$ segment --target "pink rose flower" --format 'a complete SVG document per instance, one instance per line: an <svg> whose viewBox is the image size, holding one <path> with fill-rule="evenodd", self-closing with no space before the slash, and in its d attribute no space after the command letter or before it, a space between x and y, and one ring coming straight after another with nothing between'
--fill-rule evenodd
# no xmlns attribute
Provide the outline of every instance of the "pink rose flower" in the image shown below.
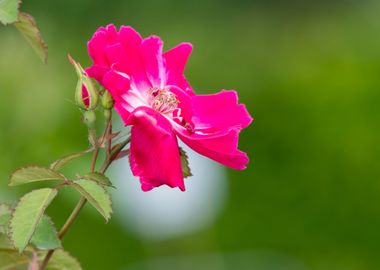
<svg viewBox="0 0 380 270"><path fill-rule="evenodd" d="M188 43L182 43L163 54L163 42L158 36L151 36L144 39L132 28L128 26L122 26L118 32L113 24L98 29L88 43L89 54L93 61L93 65L85 70L89 76L94 78L106 88L112 95L115 101L115 108L125 124L131 126L130 163L133 174L139 177L143 191L147 191L164 184L185 190L177 137L194 150L203 155L228 167L239 170L245 169L249 160L247 154L237 149L239 134L241 130L249 125L253 120L244 105L238 103L237 93L233 90L224 90L218 93L209 95L196 95L183 74L187 60L192 50L192 45Z"/></svg>

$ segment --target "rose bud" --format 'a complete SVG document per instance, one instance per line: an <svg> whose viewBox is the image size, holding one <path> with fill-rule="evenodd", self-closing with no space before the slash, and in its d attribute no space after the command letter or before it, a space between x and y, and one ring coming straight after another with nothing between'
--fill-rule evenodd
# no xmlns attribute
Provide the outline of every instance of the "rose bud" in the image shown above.
<svg viewBox="0 0 380 270"><path fill-rule="evenodd" d="M78 81L75 94L75 100L78 106L83 109L88 110L93 110L97 107L99 98L99 94L92 80L83 69L79 63L77 63L69 54L69 59L71 63L74 66L78 76Z"/></svg>

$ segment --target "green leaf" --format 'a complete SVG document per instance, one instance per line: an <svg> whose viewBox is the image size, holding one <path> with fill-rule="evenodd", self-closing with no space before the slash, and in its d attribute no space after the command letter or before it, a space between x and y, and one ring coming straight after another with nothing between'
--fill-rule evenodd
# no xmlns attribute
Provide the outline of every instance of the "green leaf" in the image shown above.
<svg viewBox="0 0 380 270"><path fill-rule="evenodd" d="M61 174L57 172L50 169L36 166L27 166L29 167L24 167L17 170L11 175L9 182L9 186L15 186L28 183L40 181L55 180L65 180L65 177Z"/></svg>
<svg viewBox="0 0 380 270"><path fill-rule="evenodd" d="M0 22L5 25L8 24L16 22L18 18L19 11L19 7L21 3L21 0L0 0Z"/></svg>
<svg viewBox="0 0 380 270"><path fill-rule="evenodd" d="M48 55L48 47L41 35L40 29L38 27L33 17L30 15L26 13L22 12L20 12L18 18L18 22L15 23L15 26L21 33L29 43L44 63L48 62L47 61Z"/></svg>
<svg viewBox="0 0 380 270"><path fill-rule="evenodd" d="M62 158L57 160L50 165L50 169L54 170L58 170L60 169L68 163L73 160L83 156L88 153L92 152L94 149L95 148L90 148L81 152L71 154L66 156Z"/></svg>
<svg viewBox="0 0 380 270"><path fill-rule="evenodd" d="M97 183L93 181L89 180L78 180L71 183L71 185L85 197L89 201L91 205L95 207L98 211L108 222L112 213L111 199L109 194L104 187Z"/></svg>
<svg viewBox="0 0 380 270"><path fill-rule="evenodd" d="M184 178L191 176L192 176L191 170L189 164L188 157L185 151L180 147L179 146L180 153L181 163L183 175Z"/></svg>
<svg viewBox="0 0 380 270"><path fill-rule="evenodd" d="M86 175L80 177L80 179L89 180L94 181L102 185L108 186L112 186L112 184L108 177L103 174L99 172L92 172L85 174Z"/></svg>
<svg viewBox="0 0 380 270"><path fill-rule="evenodd" d="M5 234L1 234L0 232L0 250L5 249L9 249L9 250L13 249L13 247L7 235Z"/></svg>
<svg viewBox="0 0 380 270"><path fill-rule="evenodd" d="M48 188L43 189L35 190L23 196L18 203L13 214L12 218L10 222L10 236L15 248L22 252L25 248L31 239L46 209L51 202L57 194L57 190Z"/></svg>
<svg viewBox="0 0 380 270"><path fill-rule="evenodd" d="M8 225L11 218L12 210L8 205L4 204L0 204L0 233L8 234Z"/></svg>
<svg viewBox="0 0 380 270"><path fill-rule="evenodd" d="M67 252L61 249L57 249L54 253L46 268L44 269L49 270L82 270L82 268L80 264L77 259L73 257ZM46 254L46 252L42 253L39 253L39 257L40 261L42 261Z"/></svg>
<svg viewBox="0 0 380 270"><path fill-rule="evenodd" d="M53 223L49 217L45 215L44 215L41 220L37 227L33 236L31 240L31 243L40 250L47 250L56 249L61 247L61 242L59 238L58 239L57 231Z"/></svg>
<svg viewBox="0 0 380 270"><path fill-rule="evenodd" d="M28 265L29 259L28 257L22 254L20 254L16 251L8 250L0 250L0 270L26 270Z"/></svg>

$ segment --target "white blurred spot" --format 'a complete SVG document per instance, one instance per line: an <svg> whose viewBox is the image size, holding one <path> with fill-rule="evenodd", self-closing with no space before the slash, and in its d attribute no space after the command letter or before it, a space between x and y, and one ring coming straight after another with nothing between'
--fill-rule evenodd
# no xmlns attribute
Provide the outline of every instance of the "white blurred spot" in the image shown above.
<svg viewBox="0 0 380 270"><path fill-rule="evenodd" d="M193 176L185 179L186 192L182 192L177 188L173 189L166 186L162 186L145 193L141 189L139 180L132 176L127 158L122 159L114 164L111 171L113 182L117 189L113 192L113 196L115 209L115 217L125 224L127 229L139 235L144 238L155 239L162 239L169 238L199 230L212 224L223 207L227 194L227 178L223 167L212 161L195 153L183 144L182 148L188 153L190 164Z"/></svg>

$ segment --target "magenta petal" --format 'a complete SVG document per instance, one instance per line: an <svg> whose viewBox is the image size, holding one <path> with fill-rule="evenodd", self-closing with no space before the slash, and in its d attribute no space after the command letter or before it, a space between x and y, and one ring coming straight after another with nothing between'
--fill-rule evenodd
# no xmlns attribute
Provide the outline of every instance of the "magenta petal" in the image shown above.
<svg viewBox="0 0 380 270"><path fill-rule="evenodd" d="M87 89L85 85L83 83L82 85L82 99L84 104L86 108L88 108L90 104L89 94Z"/></svg>
<svg viewBox="0 0 380 270"><path fill-rule="evenodd" d="M207 95L198 95L192 96L192 108L193 116L192 121L196 128L201 129L214 129L212 130L228 129L232 127L245 128L251 123L253 119L249 114L244 104L238 104L238 96L235 90L224 90L218 93Z"/></svg>
<svg viewBox="0 0 380 270"><path fill-rule="evenodd" d="M179 101L178 107L181 111L181 117L183 117L186 122L191 122L192 116L192 99L193 93L188 93L190 92L181 89L181 88L173 86L171 86L166 88L176 95L176 97Z"/></svg>
<svg viewBox="0 0 380 270"><path fill-rule="evenodd" d="M128 120L127 124L132 125L131 133L130 154L130 159L131 169L134 175L139 177L143 191L147 191L151 189L165 184L171 187L179 187L183 192L185 189L181 166L180 155L177 140L170 123L165 117L153 110L147 107L139 107L133 112Z"/></svg>
<svg viewBox="0 0 380 270"><path fill-rule="evenodd" d="M106 89L111 93L117 103L120 99L122 94L126 92L130 89L130 79L128 75L111 69L104 75L103 80L103 84Z"/></svg>
<svg viewBox="0 0 380 270"><path fill-rule="evenodd" d="M120 42L125 52L119 62L125 72L131 76L132 83L140 90L150 88L151 84L147 77L145 69L144 62L141 52L141 47L142 39L139 33L131 27L127 26L122 26L120 29L119 36Z"/></svg>
<svg viewBox="0 0 380 270"><path fill-rule="evenodd" d="M108 24L106 28L106 35L108 43L111 44L118 42L118 37L119 35L117 30L114 24Z"/></svg>
<svg viewBox="0 0 380 270"><path fill-rule="evenodd" d="M102 84L103 78L105 74L109 71L109 67L96 65L94 65L92 66L85 69L85 70L89 77L95 78L98 82Z"/></svg>
<svg viewBox="0 0 380 270"><path fill-rule="evenodd" d="M167 82L168 85L175 85L179 87L184 90L192 93L193 91L190 85L183 74L187 61L192 51L192 44L188 43L181 43L179 45L164 53L164 58L166 62L167 77L168 75Z"/></svg>
<svg viewBox="0 0 380 270"><path fill-rule="evenodd" d="M102 84L111 94L113 98L115 101L115 105L114 105L116 110L121 117L121 118L125 120L129 117L130 114L123 106L125 102L122 97L123 93L126 93L130 88L130 80L128 76L128 75L118 72L114 70L110 70L104 75Z"/></svg>
<svg viewBox="0 0 380 270"><path fill-rule="evenodd" d="M108 65L108 62L105 53L105 48L108 44L107 35L105 29L106 28L100 27L94 34L88 43L88 52L94 63L94 64L106 66Z"/></svg>
<svg viewBox="0 0 380 270"><path fill-rule="evenodd" d="M145 68L148 78L154 87L163 88L166 80L165 68L164 63L162 52L163 46L163 42L159 37L155 36L151 36L145 39L144 39L141 45L141 52L144 63Z"/></svg>
<svg viewBox="0 0 380 270"><path fill-rule="evenodd" d="M107 59L111 66L115 63L123 63L127 62L127 59L126 54L124 49L120 43L116 43L105 47L105 54L107 58ZM126 72L126 68L124 71Z"/></svg>
<svg viewBox="0 0 380 270"><path fill-rule="evenodd" d="M201 154L210 158L226 166L240 170L245 168L249 160L246 154L237 149L238 145L239 134L241 130L249 125L253 120L243 104L238 104L238 99L236 91L224 91L215 94L207 95L195 95L191 96L179 95L180 91L176 92L177 96L183 104L182 111L184 115L192 115L191 122L191 129L189 130L181 126L177 125L175 127L179 137L194 150Z"/></svg>
<svg viewBox="0 0 380 270"><path fill-rule="evenodd" d="M241 170L245 169L247 164L249 161L247 154L237 149L238 145L238 139L240 130L236 128L231 129L223 132L211 134L204 134L190 133L185 129L181 128L177 128L177 133L181 140L194 150L200 154L205 156L226 166L237 170Z"/></svg>

